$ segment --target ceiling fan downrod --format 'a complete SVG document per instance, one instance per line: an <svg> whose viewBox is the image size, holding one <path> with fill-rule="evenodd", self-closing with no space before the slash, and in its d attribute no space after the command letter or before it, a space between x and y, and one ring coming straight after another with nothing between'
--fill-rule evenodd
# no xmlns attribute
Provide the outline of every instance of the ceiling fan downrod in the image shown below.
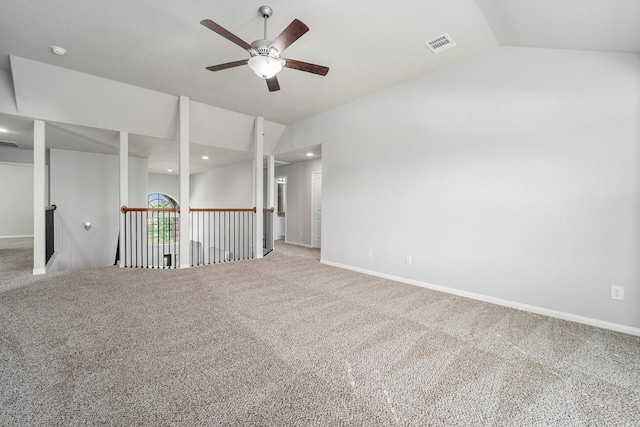
<svg viewBox="0 0 640 427"><path fill-rule="evenodd" d="M259 12L264 19L264 39L267 40L267 22L268 18L272 16L273 12L272 8L268 6L264 5L259 8Z"/></svg>

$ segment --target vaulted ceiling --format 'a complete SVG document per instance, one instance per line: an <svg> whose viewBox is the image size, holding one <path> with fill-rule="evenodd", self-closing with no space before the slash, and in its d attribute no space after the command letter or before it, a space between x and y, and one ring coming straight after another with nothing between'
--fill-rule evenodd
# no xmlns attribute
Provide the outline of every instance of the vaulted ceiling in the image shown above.
<svg viewBox="0 0 640 427"><path fill-rule="evenodd" d="M399 0L394 2L325 0L321 1L268 0L275 14L268 20L268 37L273 40L295 17L306 23L311 30L288 48L283 56L330 67L328 75L324 77L286 68L278 75L281 91L268 93L265 83L246 66L215 72L206 71L207 66L248 58L246 51L201 25L199 21L209 18L249 43L263 37L263 20L257 10L262 3L232 0L82 0L3 0L0 16L0 68L10 71L9 54L174 95L184 95L193 100L252 116L260 115L271 121L286 125L444 66L502 45L539 48L629 52L640 53L640 0ZM446 32L457 45L435 55L424 43ZM56 56L50 51L53 44L67 49L65 56Z"/></svg>

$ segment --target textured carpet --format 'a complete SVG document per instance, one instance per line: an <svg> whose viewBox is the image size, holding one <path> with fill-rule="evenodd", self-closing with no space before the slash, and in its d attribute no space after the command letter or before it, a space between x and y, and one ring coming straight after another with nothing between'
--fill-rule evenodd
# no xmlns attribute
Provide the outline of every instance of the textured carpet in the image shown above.
<svg viewBox="0 0 640 427"><path fill-rule="evenodd" d="M0 291L24 285L32 281L33 261L33 237L25 238L0 238Z"/></svg>
<svg viewBox="0 0 640 427"><path fill-rule="evenodd" d="M319 264L319 251L280 244L266 259L179 270L122 269L111 267L39 276L18 287L5 286L0 293L0 425L126 425L287 426L638 426L640 418L640 339L631 336L532 314L355 273Z"/></svg>

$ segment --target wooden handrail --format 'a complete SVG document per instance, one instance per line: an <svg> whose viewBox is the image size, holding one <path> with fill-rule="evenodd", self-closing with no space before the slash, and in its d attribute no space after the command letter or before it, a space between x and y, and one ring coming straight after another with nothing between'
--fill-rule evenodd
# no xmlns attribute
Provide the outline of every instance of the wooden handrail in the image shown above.
<svg viewBox="0 0 640 427"><path fill-rule="evenodd" d="M253 208L190 208L190 212L251 212L255 213L257 208ZM172 208L130 208L123 206L121 208L121 212L173 212L180 212L180 207ZM268 212L273 212L275 208L263 208L263 211Z"/></svg>
<svg viewBox="0 0 640 427"><path fill-rule="evenodd" d="M190 212L251 212L255 213L257 208L253 207L255 208L190 208Z"/></svg>
<svg viewBox="0 0 640 427"><path fill-rule="evenodd" d="M57 209L57 206L54 204L50 205L52 206L46 207L45 206L45 211L49 211L49 210L53 211Z"/></svg>
<svg viewBox="0 0 640 427"><path fill-rule="evenodd" d="M180 212L180 208L179 207L171 208L129 208L125 206L122 206L121 211L122 213L131 212L175 212L179 213Z"/></svg>

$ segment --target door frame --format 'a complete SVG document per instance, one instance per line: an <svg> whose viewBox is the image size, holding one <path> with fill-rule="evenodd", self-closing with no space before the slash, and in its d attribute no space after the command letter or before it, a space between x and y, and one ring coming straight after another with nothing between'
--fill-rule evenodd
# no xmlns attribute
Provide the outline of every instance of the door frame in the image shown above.
<svg viewBox="0 0 640 427"><path fill-rule="evenodd" d="M285 213L284 218L283 241L287 242L287 206L287 182L288 178L287 175L280 175L275 177L274 181L275 187L275 209L274 222L273 226L275 230L275 221L279 221L281 219L278 215L278 196L279 186L278 179L283 178L285 179L283 187L283 212Z"/></svg>
<svg viewBox="0 0 640 427"><path fill-rule="evenodd" d="M311 239L311 247L316 248L321 248L321 238L322 230L319 237L315 234L317 229L315 225L316 217L316 176L319 175L320 177L320 182L322 182L322 170L317 171L313 171L311 174ZM322 196L320 194L320 200L322 200ZM320 208L320 212L322 212L322 208Z"/></svg>

